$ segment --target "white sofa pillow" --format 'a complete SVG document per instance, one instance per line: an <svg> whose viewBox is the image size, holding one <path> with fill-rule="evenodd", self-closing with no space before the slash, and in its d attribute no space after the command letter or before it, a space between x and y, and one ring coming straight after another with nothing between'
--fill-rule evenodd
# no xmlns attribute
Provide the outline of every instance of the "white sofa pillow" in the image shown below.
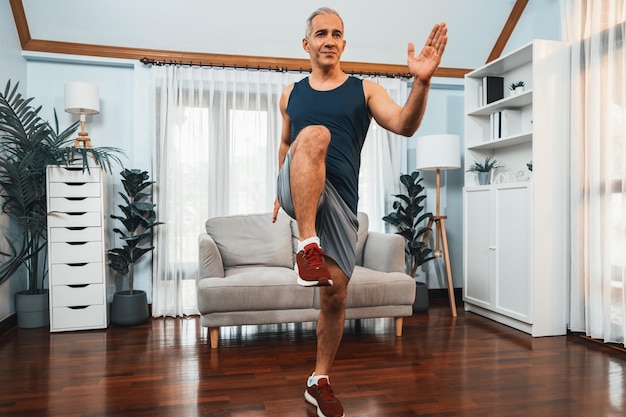
<svg viewBox="0 0 626 417"><path fill-rule="evenodd" d="M206 231L213 238L217 245L221 255L225 269L243 266L278 266L293 268L292 234L289 216L281 212L275 224L271 222L272 214L237 215L212 218L206 221Z"/></svg>

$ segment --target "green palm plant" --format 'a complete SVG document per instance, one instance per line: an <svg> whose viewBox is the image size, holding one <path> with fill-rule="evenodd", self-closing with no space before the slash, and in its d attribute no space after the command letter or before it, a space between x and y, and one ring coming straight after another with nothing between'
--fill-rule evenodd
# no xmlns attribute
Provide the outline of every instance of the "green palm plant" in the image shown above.
<svg viewBox="0 0 626 417"><path fill-rule="evenodd" d="M133 295L134 279L134 267L143 255L153 250L154 246L140 246L143 242L152 240L153 234L153 228L163 222L156 222L155 204L149 202L153 196L150 188L154 182L149 180L149 172L136 169L124 169L121 173L125 193L118 192L126 204L118 205L123 215L110 215L110 217L121 222L125 229L113 228L114 232L119 235L124 244L121 248L113 248L108 251L109 266L128 279L129 289L129 294Z"/></svg>
<svg viewBox="0 0 626 417"><path fill-rule="evenodd" d="M489 172L493 169L501 167L498 161L494 159L492 161L491 157L486 157L484 164L474 160L474 162L467 171L470 172Z"/></svg>
<svg viewBox="0 0 626 417"><path fill-rule="evenodd" d="M122 164L117 154L124 154L119 149L106 147L85 149L72 147L74 139L72 135L78 127L78 121L60 132L56 110L54 114L54 127L39 115L42 106L36 108L31 105L34 98L25 98L18 91L19 82L12 89L10 79L3 93L0 93L0 190L1 212L10 218L9 230L3 234L3 240L0 244L0 284L7 280L24 266L28 279L28 293L34 294L42 291L47 271L46 252L47 244L47 212L46 169L47 165L69 165L80 162L85 170L89 168L88 159L92 159L106 171L110 172L112 162Z"/></svg>
<svg viewBox="0 0 626 417"><path fill-rule="evenodd" d="M398 194L393 196L399 199L393 203L393 211L383 217L384 221L393 225L398 229L397 234L403 236L406 241L405 251L411 261L410 269L411 269L410 275L414 277L418 267L419 266L435 258L435 256L431 256L432 251L424 240L424 235L432 229L426 227L422 227L423 222L429 220L432 216L431 212L423 213L425 209L423 202L427 196L423 193L425 188L420 184L424 179L419 177L419 172L415 171L409 175L405 174L400 176L400 181L406 187L407 194Z"/></svg>

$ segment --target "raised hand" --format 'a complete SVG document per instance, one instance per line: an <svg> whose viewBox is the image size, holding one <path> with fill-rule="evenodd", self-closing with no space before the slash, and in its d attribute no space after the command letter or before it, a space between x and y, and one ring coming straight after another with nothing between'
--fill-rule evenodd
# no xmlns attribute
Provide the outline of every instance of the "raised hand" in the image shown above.
<svg viewBox="0 0 626 417"><path fill-rule="evenodd" d="M439 65L447 42L447 27L444 22L439 24L435 24L422 50L418 56L415 56L415 47L413 43L408 43L408 65L410 74L415 78L421 81L428 82Z"/></svg>

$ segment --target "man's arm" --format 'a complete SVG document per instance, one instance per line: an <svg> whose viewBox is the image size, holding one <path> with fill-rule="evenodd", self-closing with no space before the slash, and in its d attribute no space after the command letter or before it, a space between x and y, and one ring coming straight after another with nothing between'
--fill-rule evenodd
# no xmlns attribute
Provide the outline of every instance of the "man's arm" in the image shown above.
<svg viewBox="0 0 626 417"><path fill-rule="evenodd" d="M279 108L282 118L282 124L280 141L278 159L279 171L282 166L286 155L291 144L291 121L287 112L287 106L289 98L294 86L293 83L284 88L279 101Z"/></svg>
<svg viewBox="0 0 626 417"><path fill-rule="evenodd" d="M280 171L284 161L291 144L291 122L286 110L289 97L293 88L293 84L289 84L282 92L279 103L279 107L282 117L282 125L278 156L278 167ZM276 221L280 206L277 197L274 202L274 207L272 221Z"/></svg>
<svg viewBox="0 0 626 417"><path fill-rule="evenodd" d="M447 26L443 23L434 26L420 54L415 57L415 46L410 42L408 46L408 63L409 71L413 78L413 86L404 107L392 101L387 92L382 86L370 81L364 81L364 88L369 111L380 126L394 133L406 136L413 136L420 124L426 108L427 98L430 87L431 78L438 67L447 42Z"/></svg>

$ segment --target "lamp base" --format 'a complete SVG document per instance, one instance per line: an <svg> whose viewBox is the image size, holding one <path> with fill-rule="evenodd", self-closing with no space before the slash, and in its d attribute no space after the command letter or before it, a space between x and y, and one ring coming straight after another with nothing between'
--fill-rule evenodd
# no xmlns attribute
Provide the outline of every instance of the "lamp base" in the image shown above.
<svg viewBox="0 0 626 417"><path fill-rule="evenodd" d="M445 223L447 216L441 216L437 210L438 214L430 218L427 225L427 229L428 229L424 235L423 243L427 243L433 226L435 227L435 238L436 244L433 252L434 256L438 258L442 257L444 264L447 279L449 300L452 314L453 317L457 317L456 303L451 268ZM443 252L440 249L439 243L441 240Z"/></svg>
<svg viewBox="0 0 626 417"><path fill-rule="evenodd" d="M87 134L87 132L79 132L78 135L79 135L75 140L74 144L74 148L78 148L82 145L84 149L92 149L91 141Z"/></svg>

